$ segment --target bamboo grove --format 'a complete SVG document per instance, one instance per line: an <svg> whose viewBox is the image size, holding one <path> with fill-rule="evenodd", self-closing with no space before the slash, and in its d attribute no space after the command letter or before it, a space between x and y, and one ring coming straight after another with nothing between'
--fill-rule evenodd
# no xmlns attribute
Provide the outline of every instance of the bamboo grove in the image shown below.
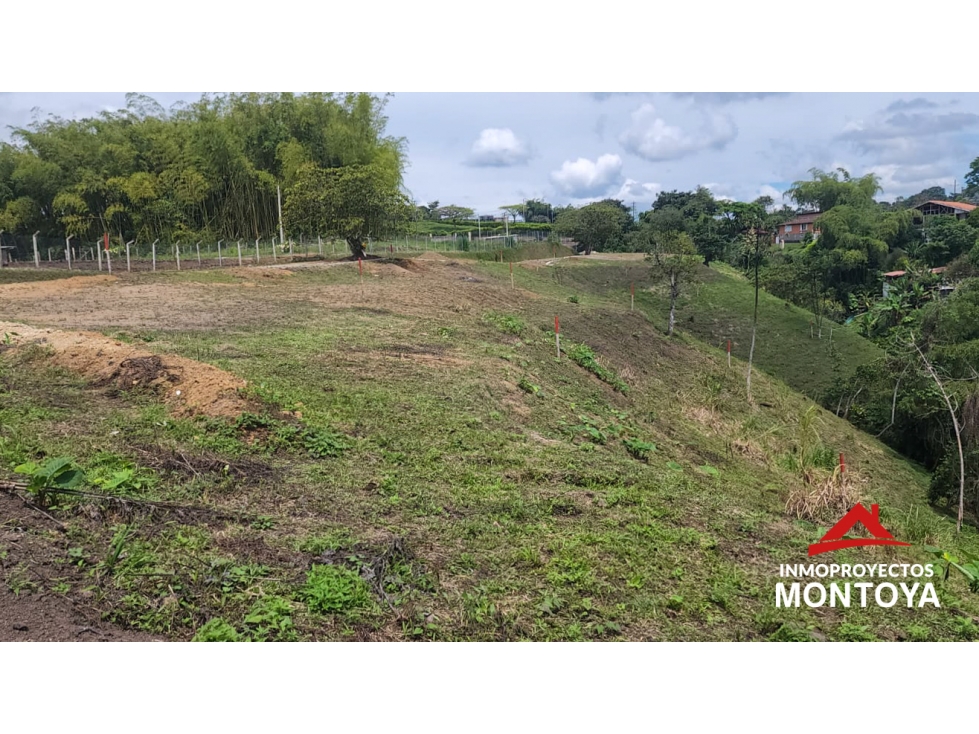
<svg viewBox="0 0 979 734"><path fill-rule="evenodd" d="M95 239L108 232L113 239L144 241L160 238L167 241L190 237L207 240L267 237L279 232L278 188L287 199L291 189L310 169L325 171L365 167L386 172L385 179L400 188L406 157L406 142L386 135L385 98L368 94L326 94L249 93L211 96L167 110L147 96L129 94L125 108L78 120L36 117L30 125L13 131L11 143L0 144L0 229L10 233Z"/></svg>

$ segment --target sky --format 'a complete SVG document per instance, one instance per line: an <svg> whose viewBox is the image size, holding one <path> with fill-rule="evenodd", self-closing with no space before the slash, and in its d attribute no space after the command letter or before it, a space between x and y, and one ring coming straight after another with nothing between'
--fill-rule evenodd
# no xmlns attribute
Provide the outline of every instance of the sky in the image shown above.
<svg viewBox="0 0 979 734"><path fill-rule="evenodd" d="M808 177L811 167L831 170L841 166L855 176L876 172L883 186L882 200L911 195L930 186L962 187L962 179L979 152L979 94L975 93L479 93L397 93L387 102L388 134L407 138L409 163L404 184L418 204L433 201L473 208L479 214L495 214L502 206L537 197L556 205L581 204L610 196L645 211L660 191L707 186L716 196L745 200L768 194L779 204L790 183ZM82 117L124 106L125 93L19 93L0 93L0 139L10 140L10 128L28 124L35 110L64 117ZM200 93L148 93L165 106L198 98Z"/></svg>

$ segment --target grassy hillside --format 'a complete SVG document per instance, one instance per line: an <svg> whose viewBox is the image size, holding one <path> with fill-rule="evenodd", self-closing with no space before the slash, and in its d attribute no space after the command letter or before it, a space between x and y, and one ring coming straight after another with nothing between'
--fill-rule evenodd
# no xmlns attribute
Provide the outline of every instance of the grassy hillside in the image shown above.
<svg viewBox="0 0 979 734"><path fill-rule="evenodd" d="M754 364L806 395L817 399L829 388L837 374L848 374L859 365L872 361L882 355L879 348L856 333L825 320L821 339L810 337L811 313L762 291L759 298L759 319ZM754 289L750 282L729 266L714 263L710 268L700 267L693 282L683 289L677 311L678 329L723 352L730 338L733 357L748 360L754 303ZM635 283L636 308L647 314L654 325L665 331L669 306L667 286L650 281L648 266L639 259L587 260L575 257L541 270L542 279L526 287L558 297L576 295L585 302L628 307L630 284ZM835 367L831 342L839 354L840 367Z"/></svg>
<svg viewBox="0 0 979 734"><path fill-rule="evenodd" d="M192 505L196 511L148 516L111 508L85 514L71 504L51 510L69 527L69 543L52 542L48 556L91 570L91 577L31 578L31 559L6 546L5 577L25 594L55 583L69 596L89 588L94 603L121 624L185 639L202 633L257 639L524 639L545 640L972 639L979 602L955 575L939 587L943 609L774 609L778 564L801 563L836 514L801 521L785 508L791 495L805 489L799 453L816 456L809 475L828 482L836 455L845 451L855 496L881 504L884 525L916 548L836 551L833 562L927 562L921 543L976 554L979 540L971 527L955 537L953 523L926 506L927 475L777 380L759 373L749 405L740 358L728 369L718 339L735 328L736 356L743 351L744 320L723 309L742 308L746 288L728 273L706 273L704 286L684 302L677 339L662 336L662 294L638 290L636 312L629 313L628 282L644 286L641 262L575 260L562 267L531 263L515 268L516 289L511 291L508 264L423 260L368 264L362 286L355 265L301 269L286 278L198 273L141 275L136 288L105 287L116 309L99 328L119 341L212 364L247 380L254 411L233 420L179 418L150 396L90 386L52 363L44 348L10 349L0 359L0 466L45 456L70 455L95 477L132 467L141 481L118 490L130 496ZM814 385L818 345L798 334L806 316L766 298L764 316L799 350L786 377ZM565 355L555 357L553 315L559 315ZM773 370L779 350L759 351Z"/></svg>

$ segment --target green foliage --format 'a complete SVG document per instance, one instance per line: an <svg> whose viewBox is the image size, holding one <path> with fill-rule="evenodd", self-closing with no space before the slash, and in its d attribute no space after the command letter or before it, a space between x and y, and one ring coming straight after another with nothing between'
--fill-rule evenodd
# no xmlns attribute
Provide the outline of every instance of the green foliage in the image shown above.
<svg viewBox="0 0 979 734"><path fill-rule="evenodd" d="M308 429L302 433L303 445L310 455L316 458L330 458L339 456L350 447L344 436L326 428Z"/></svg>
<svg viewBox="0 0 979 734"><path fill-rule="evenodd" d="M932 546L924 546L924 550L932 554L944 565L943 579L947 580L952 568L956 570L963 576L972 592L979 593L979 560L961 558L948 552Z"/></svg>
<svg viewBox="0 0 979 734"><path fill-rule="evenodd" d="M598 202L575 209L568 209L559 214L555 223L555 231L574 240L583 254L587 255L594 251L601 251L607 249L616 241L622 239L632 223L631 215L621 207L609 202Z"/></svg>
<svg viewBox="0 0 979 734"><path fill-rule="evenodd" d="M501 332L518 336L524 332L526 325L522 319L516 316L490 311L483 315L483 321L493 325Z"/></svg>
<svg viewBox="0 0 979 734"><path fill-rule="evenodd" d="M298 637L293 621L293 613L292 604L287 600L280 597L268 597L259 599L243 619L243 627L244 635L252 641L295 641Z"/></svg>
<svg viewBox="0 0 979 734"><path fill-rule="evenodd" d="M379 164L353 165L341 168L324 168L309 163L297 171L295 185L287 192L283 215L287 226L294 230L315 232L345 239L353 257L363 258L368 237L376 239L403 234L407 229L411 214L410 203L400 189L400 171Z"/></svg>
<svg viewBox="0 0 979 734"><path fill-rule="evenodd" d="M572 361L595 375L600 379L610 385L617 391L624 394L628 393L628 386L615 372L599 363L593 350L584 343L571 343L565 348L565 352Z"/></svg>
<svg viewBox="0 0 979 734"><path fill-rule="evenodd" d="M800 206L814 209L818 211L827 212L837 206L846 206L868 208L874 206L874 196L882 190L878 175L868 174L857 179L852 179L849 173L841 168L830 173L814 168L809 171L812 177L810 181L796 181L786 194Z"/></svg>
<svg viewBox="0 0 979 734"><path fill-rule="evenodd" d="M39 230L43 236L95 238L108 230L115 239L145 241L191 237L230 240L270 235L278 230L277 183L287 200L294 187L303 185L303 168L339 170L355 167L385 170L390 187L397 187L404 164L404 142L384 135L386 98L368 94L288 93L248 93L212 96L166 111L150 98L127 94L127 108L85 119L41 118L13 133L13 143L0 146L0 229L27 235ZM330 221L339 229L356 230L349 220L341 225L337 218ZM297 232L314 221L300 219Z"/></svg>
<svg viewBox="0 0 979 734"><path fill-rule="evenodd" d="M357 573L349 569L337 566L315 564L308 573L306 583L301 592L301 597L307 604L311 612L322 614L329 614L351 612L367 607L370 602L370 593L366 583Z"/></svg>
<svg viewBox="0 0 979 734"><path fill-rule="evenodd" d="M74 489L83 485L86 480L85 473L75 465L74 460L68 457L60 457L50 459L42 464L34 462L26 462L13 468L16 473L27 475L28 479L27 488L29 492L43 497L46 489Z"/></svg>
<svg viewBox="0 0 979 734"><path fill-rule="evenodd" d="M198 642L236 642L241 641L241 637L235 629L228 622L221 618L212 618L199 628L191 641Z"/></svg>
<svg viewBox="0 0 979 734"><path fill-rule="evenodd" d="M654 443L643 441L637 438L627 438L622 440L626 449L633 457L642 461L646 461L651 453L657 449Z"/></svg>
<svg viewBox="0 0 979 734"><path fill-rule="evenodd" d="M531 382L524 376L518 381L518 387L525 392L536 396L543 397L541 391L541 387Z"/></svg>

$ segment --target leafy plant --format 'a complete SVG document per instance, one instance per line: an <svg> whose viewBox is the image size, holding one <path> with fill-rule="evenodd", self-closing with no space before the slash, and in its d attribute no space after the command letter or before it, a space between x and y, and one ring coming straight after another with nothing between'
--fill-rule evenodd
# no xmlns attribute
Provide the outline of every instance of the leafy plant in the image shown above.
<svg viewBox="0 0 979 734"><path fill-rule="evenodd" d="M975 593L979 593L979 560L971 559L966 560L935 547L934 546L923 546L924 550L939 558L940 561L944 563L944 572L943 577L946 581L949 577L951 569L954 568L962 574L965 578L971 591Z"/></svg>
<svg viewBox="0 0 979 734"><path fill-rule="evenodd" d="M83 485L86 479L85 473L75 465L73 459L66 457L58 457L49 460L42 465L35 462L27 462L14 467L14 472L28 476L27 490L37 496L43 501L46 497L45 489L73 489Z"/></svg>
<svg viewBox="0 0 979 734"><path fill-rule="evenodd" d="M572 295L568 299L570 303L576 304L580 303L580 299L577 295Z"/></svg>
<svg viewBox="0 0 979 734"><path fill-rule="evenodd" d="M306 582L300 593L313 613L328 614L352 611L366 607L370 601L370 594L366 582L352 570L336 566L315 564L308 573Z"/></svg>
<svg viewBox="0 0 979 734"><path fill-rule="evenodd" d="M525 322L517 316L509 315L491 311L484 314L483 321L492 325L502 332L519 336L525 330L526 326Z"/></svg>
<svg viewBox="0 0 979 734"><path fill-rule="evenodd" d="M541 391L541 387L531 382L525 377L522 377L518 383L518 387L522 390L530 394L537 396L542 397Z"/></svg>
<svg viewBox="0 0 979 734"><path fill-rule="evenodd" d="M303 444L307 451L315 458L330 458L339 456L350 446L342 435L329 429L309 429L303 435Z"/></svg>
<svg viewBox="0 0 979 734"><path fill-rule="evenodd" d="M280 597L269 597L258 600L243 620L243 631L251 641L295 641L297 636L292 617L292 606L289 601Z"/></svg>
<svg viewBox="0 0 979 734"><path fill-rule="evenodd" d="M637 438L628 438L623 440L626 450L635 458L643 461L647 460L650 454L656 450L656 444L643 441Z"/></svg>
<svg viewBox="0 0 979 734"><path fill-rule="evenodd" d="M584 344L572 344L566 346L565 352L572 361L595 375L600 379L610 385L616 390L624 394L628 392L628 385L615 373L598 362L595 354L591 348Z"/></svg>
<svg viewBox="0 0 979 734"><path fill-rule="evenodd" d="M237 631L227 622L221 618L212 618L198 629L192 640L195 642L239 642L241 638Z"/></svg>

